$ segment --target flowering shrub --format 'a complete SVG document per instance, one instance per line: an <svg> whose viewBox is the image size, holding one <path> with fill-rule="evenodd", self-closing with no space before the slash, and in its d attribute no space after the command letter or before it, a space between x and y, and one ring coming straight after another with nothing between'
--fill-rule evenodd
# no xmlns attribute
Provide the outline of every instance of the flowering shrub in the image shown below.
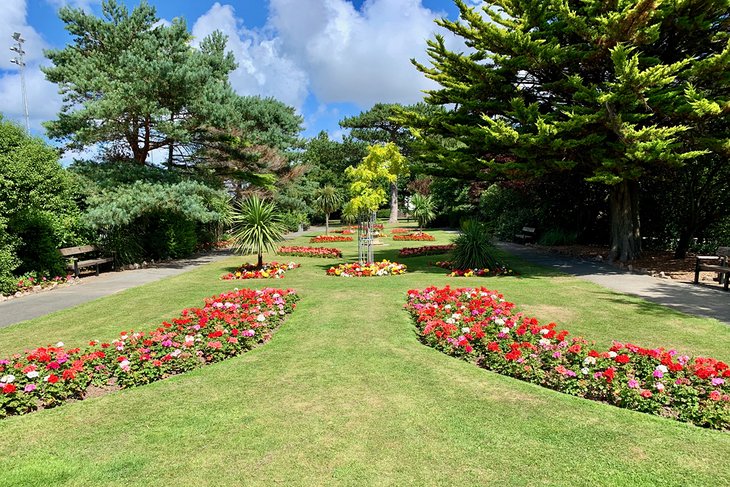
<svg viewBox="0 0 730 487"><path fill-rule="evenodd" d="M283 246L278 249L277 253L280 255L290 256L311 257L334 258L342 258L342 251L336 248L318 247L294 246L285 247Z"/></svg>
<svg viewBox="0 0 730 487"><path fill-rule="evenodd" d="M399 256L404 257L408 257L428 255L434 255L446 253L451 251L455 248L453 244L449 244L445 245L430 245L419 247L405 247L399 250Z"/></svg>
<svg viewBox="0 0 730 487"><path fill-rule="evenodd" d="M55 285L72 281L73 281L74 277L72 273L64 277L60 276L50 277L36 273L28 273L19 277L15 284L15 288L13 292L23 292L31 290L37 286L44 288L51 287Z"/></svg>
<svg viewBox="0 0 730 487"><path fill-rule="evenodd" d="M387 259L380 262L362 264L356 263L342 264L334 266L327 270L327 275L331 275L343 277L368 277L394 275L400 275L405 273L407 269L406 265L388 261Z"/></svg>
<svg viewBox="0 0 730 487"><path fill-rule="evenodd" d="M512 275L513 271L505 265L497 263L494 268L490 269L486 268L480 269L455 269L452 261L442 261L440 262L436 262L436 266L451 270L451 272L447 275L450 277L473 277L475 276L480 277L506 275Z"/></svg>
<svg viewBox="0 0 730 487"><path fill-rule="evenodd" d="M506 301L500 293L482 288L464 288L458 289L430 287L422 291L409 290L406 307L413 315L423 342L448 354L474 361L481 367L573 395L716 429L730 430L730 370L727 364L712 358L692 357L662 348L648 349L627 343L614 342L609 350L600 350L582 337L569 338L567 330L557 330L555 323L541 324L535 319L514 312L514 304Z"/></svg>
<svg viewBox="0 0 730 487"><path fill-rule="evenodd" d="M0 418L10 415L23 414L39 408L53 407L70 398L83 399L90 386L107 387L130 387L148 383L242 353L269 339L286 314L293 312L297 298L295 291L274 289L254 290L242 289L205 299L203 308L186 309L176 318L149 332L122 332L118 338L108 343L90 342L88 347L67 349L59 342L56 346L42 347L0 361Z"/></svg>
<svg viewBox="0 0 730 487"><path fill-rule="evenodd" d="M310 243L317 243L338 242L348 242L353 241L352 237L341 236L329 235L322 235L310 238Z"/></svg>
<svg viewBox="0 0 730 487"><path fill-rule="evenodd" d="M392 238L395 241L435 241L435 237L431 235L424 233L411 233L407 234L394 234Z"/></svg>
<svg viewBox="0 0 730 487"><path fill-rule="evenodd" d="M390 230L392 234L407 234L412 232L412 230L411 229L399 228L395 228Z"/></svg>
<svg viewBox="0 0 730 487"><path fill-rule="evenodd" d="M272 263L265 263L260 269L257 265L245 263L235 271L221 276L221 279L226 280L263 279L272 278L283 278L288 270L295 269L301 265L293 262L285 263L270 262Z"/></svg>

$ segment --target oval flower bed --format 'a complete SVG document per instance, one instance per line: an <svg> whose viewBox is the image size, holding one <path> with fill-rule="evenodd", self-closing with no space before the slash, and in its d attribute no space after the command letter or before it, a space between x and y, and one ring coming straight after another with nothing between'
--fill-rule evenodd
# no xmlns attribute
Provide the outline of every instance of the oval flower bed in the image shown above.
<svg viewBox="0 0 730 487"><path fill-rule="evenodd" d="M449 277L478 277L497 276L512 275L513 273L512 269L508 268L507 266L497 263L495 267L491 269L487 268L479 269L476 268L472 269L457 269L453 267L453 262L449 261L443 261L441 262L436 262L436 266L450 270Z"/></svg>
<svg viewBox="0 0 730 487"><path fill-rule="evenodd" d="M268 340L286 315L293 311L298 298L293 290L270 289L258 290L242 289L205 299L203 307L183 310L178 318L162 323L157 329L147 332L122 332L118 338L108 343L91 342L84 348L64 348L64 344L59 342L56 346L41 347L0 361L0 417L27 413L37 409L56 406L69 399L83 399L92 386L110 391L149 383L240 354Z"/></svg>
<svg viewBox="0 0 730 487"><path fill-rule="evenodd" d="M342 264L334 266L327 270L327 275L346 277L369 277L395 275L401 275L405 273L407 269L406 265L388 261L387 259L379 262L363 264L355 263Z"/></svg>
<svg viewBox="0 0 730 487"><path fill-rule="evenodd" d="M412 229L400 228L395 228L390 230L392 234L405 234L412 233Z"/></svg>
<svg viewBox="0 0 730 487"><path fill-rule="evenodd" d="M246 263L241 266L235 271L221 276L221 279L226 280L264 279L271 278L284 278L287 271L300 267L301 265L293 262L285 263L271 262L265 264L260 268L255 264Z"/></svg>
<svg viewBox="0 0 730 487"><path fill-rule="evenodd" d="M422 232L420 233L398 234L394 234L392 237L394 241L435 241L435 237L431 235Z"/></svg>
<svg viewBox="0 0 730 487"><path fill-rule="evenodd" d="M332 235L321 235L319 236L313 237L310 239L310 243L319 243L340 242L350 242L354 239L351 237Z"/></svg>
<svg viewBox="0 0 730 487"><path fill-rule="evenodd" d="M464 288L458 289L430 287L424 290L409 290L406 307L413 316L423 342L450 355L467 359L487 369L579 397L607 402L617 406L717 429L730 430L730 370L727 364L712 358L692 357L662 348L648 349L631 344L615 342L608 350L597 349L594 344L580 337L568 338L568 331L556 329L556 323L541 324L535 319L514 312L514 304L506 301L500 293L482 288Z"/></svg>
<svg viewBox="0 0 730 487"><path fill-rule="evenodd" d="M399 254L400 257L410 257L428 255L436 255L450 252L456 247L452 244L448 244L446 245L430 245L419 247L405 247L400 249Z"/></svg>
<svg viewBox="0 0 730 487"><path fill-rule="evenodd" d="M277 254L287 256L310 257L335 258L342 258L342 251L336 248L318 247L294 246L285 247L283 246L278 249Z"/></svg>
<svg viewBox="0 0 730 487"><path fill-rule="evenodd" d="M351 235L355 233L355 230L351 228L346 228L342 229L338 229L332 230L332 233L334 233L346 235Z"/></svg>

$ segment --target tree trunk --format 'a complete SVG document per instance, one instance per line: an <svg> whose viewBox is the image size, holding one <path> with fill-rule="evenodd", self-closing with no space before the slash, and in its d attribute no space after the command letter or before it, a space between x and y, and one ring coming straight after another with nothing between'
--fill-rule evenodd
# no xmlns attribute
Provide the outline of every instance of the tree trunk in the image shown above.
<svg viewBox="0 0 730 487"><path fill-rule="evenodd" d="M639 214L639 184L634 181L623 181L613 187L610 196L611 238L611 248L609 259L625 262L638 258L641 252L641 246Z"/></svg>
<svg viewBox="0 0 730 487"><path fill-rule="evenodd" d="M390 182L390 202L391 210L389 219L389 223L393 224L397 224L398 218L398 190L397 181Z"/></svg>
<svg viewBox="0 0 730 487"><path fill-rule="evenodd" d="M173 168L174 147L172 141L169 145L168 150L168 170L172 170Z"/></svg>
<svg viewBox="0 0 730 487"><path fill-rule="evenodd" d="M326 222L325 220L326 226L326 235L328 235L329 231L329 213L327 213L325 214Z"/></svg>
<svg viewBox="0 0 730 487"><path fill-rule="evenodd" d="M257 265L258 269L261 269L263 266L263 257L262 253L258 253L258 260Z"/></svg>
<svg viewBox="0 0 730 487"><path fill-rule="evenodd" d="M683 228L680 232L676 250L675 249L674 258L677 259L684 259L686 256L694 232L691 231L687 228Z"/></svg>

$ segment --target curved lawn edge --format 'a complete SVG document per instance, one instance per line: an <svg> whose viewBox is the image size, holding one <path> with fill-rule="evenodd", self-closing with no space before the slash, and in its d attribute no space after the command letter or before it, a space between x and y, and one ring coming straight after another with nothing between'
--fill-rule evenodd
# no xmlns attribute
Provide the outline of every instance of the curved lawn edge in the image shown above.
<svg viewBox="0 0 730 487"><path fill-rule="evenodd" d="M60 405L70 400L79 400L113 391L154 382L239 355L269 340L284 318L295 309L298 296L293 290L266 288L262 290L240 289L205 298L203 308L185 308L177 318L164 322L156 329L148 332L122 331L118 338L108 343L90 341L88 347L68 349L60 342L54 346L40 347L0 361L0 418L23 414Z"/></svg>
<svg viewBox="0 0 730 487"><path fill-rule="evenodd" d="M483 368L572 395L718 430L730 430L730 368L723 362L712 358L687 356L665 348L647 349L632 344L615 342L609 350L597 351L593 343L581 337L568 338L568 330L556 330L556 323L541 325L538 320L515 312L515 304L507 301L498 292L483 288L437 288L432 286L423 290L409 290L406 308L413 317L422 342L447 354L473 362Z"/></svg>

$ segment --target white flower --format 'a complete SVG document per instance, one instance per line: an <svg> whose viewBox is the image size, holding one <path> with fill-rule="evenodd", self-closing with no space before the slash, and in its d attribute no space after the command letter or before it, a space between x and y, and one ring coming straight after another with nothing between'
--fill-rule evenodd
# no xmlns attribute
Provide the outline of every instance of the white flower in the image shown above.
<svg viewBox="0 0 730 487"><path fill-rule="evenodd" d="M540 329L540 333L541 335L545 335L549 333L550 330L548 329L542 328L544 329Z"/></svg>
<svg viewBox="0 0 730 487"><path fill-rule="evenodd" d="M455 314L452 314L452 318L455 318L453 319L457 320L461 318L461 314L457 313L453 313Z"/></svg>
<svg viewBox="0 0 730 487"><path fill-rule="evenodd" d="M610 358L615 358L617 355L617 353L613 351L610 351L608 354Z"/></svg>
<svg viewBox="0 0 730 487"><path fill-rule="evenodd" d="M60 341L58 343L57 341L56 347L64 347L64 343Z"/></svg>
<svg viewBox="0 0 730 487"><path fill-rule="evenodd" d="M506 334L510 332L510 328L506 327L503 327L500 331L501 333L505 333Z"/></svg>
<svg viewBox="0 0 730 487"><path fill-rule="evenodd" d="M31 371L26 374L27 379L28 378L33 379L39 377L39 372L37 371Z"/></svg>
<svg viewBox="0 0 730 487"><path fill-rule="evenodd" d="M119 363L119 366L122 368L128 367L130 364L130 362L129 361L125 359Z"/></svg>
<svg viewBox="0 0 730 487"><path fill-rule="evenodd" d="M589 369L584 367L584 368L581 369L582 374L586 375L590 373Z"/></svg>
<svg viewBox="0 0 730 487"><path fill-rule="evenodd" d="M542 338L539 340L539 344L544 347L550 346L551 342L549 339L545 338Z"/></svg>
<svg viewBox="0 0 730 487"><path fill-rule="evenodd" d="M263 313L259 314L256 319L258 320L257 321L261 322L265 321L266 318Z"/></svg>
<svg viewBox="0 0 730 487"><path fill-rule="evenodd" d="M658 365L656 368L656 370L658 370L662 372L662 373L666 373L668 372L668 368L664 365Z"/></svg>
<svg viewBox="0 0 730 487"><path fill-rule="evenodd" d="M469 327L463 327L461 331L463 332L461 333L469 333L471 331Z"/></svg>
<svg viewBox="0 0 730 487"><path fill-rule="evenodd" d="M15 376L9 374L0 378L0 382L6 383L7 384L11 383L15 380Z"/></svg>
<svg viewBox="0 0 730 487"><path fill-rule="evenodd" d="M665 388L664 384L660 383L662 382L658 382L656 383L655 384L655 388L659 391L663 391Z"/></svg>
<svg viewBox="0 0 730 487"><path fill-rule="evenodd" d="M445 320L445 323L450 324L454 324L455 322L456 321L452 318L449 318Z"/></svg>
<svg viewBox="0 0 730 487"><path fill-rule="evenodd" d="M505 323L504 319L498 318L494 320L494 323L499 326L503 326Z"/></svg>
<svg viewBox="0 0 730 487"><path fill-rule="evenodd" d="M595 357L593 357L589 356L585 358L583 362L587 365L594 365L596 364L596 360Z"/></svg>
<svg viewBox="0 0 730 487"><path fill-rule="evenodd" d="M446 304L444 307L444 309L449 310L451 309L451 305L450 304Z"/></svg>

